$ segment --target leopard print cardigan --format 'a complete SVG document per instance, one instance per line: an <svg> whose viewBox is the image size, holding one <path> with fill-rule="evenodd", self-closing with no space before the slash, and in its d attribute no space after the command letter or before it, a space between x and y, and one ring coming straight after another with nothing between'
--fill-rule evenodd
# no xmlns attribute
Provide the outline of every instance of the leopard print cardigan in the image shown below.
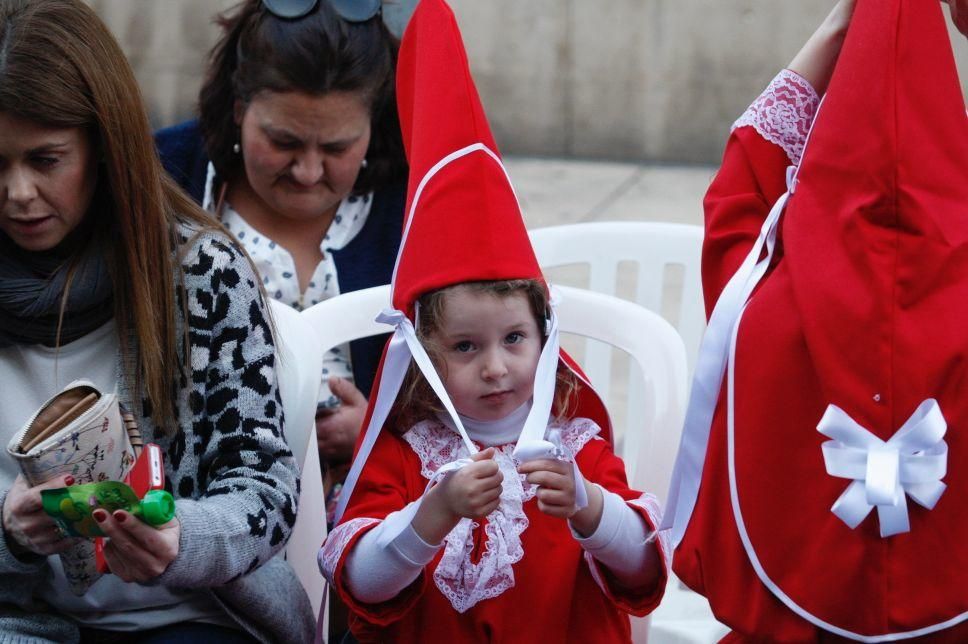
<svg viewBox="0 0 968 644"><path fill-rule="evenodd" d="M184 299L180 294L179 303L188 307L189 370L180 380L176 415L180 429L169 437L152 423L150 403L122 387L119 394L126 407L137 410L144 438L160 445L166 455L166 485L175 497L181 529L179 554L156 582L167 587L209 589L229 614L260 641L308 641L315 627L308 599L288 564L275 556L285 544L295 524L299 469L283 435L284 418L274 368L274 341L254 271L237 245L220 233L193 231L183 227L180 232L183 249ZM0 577L41 574L45 559L26 562L12 556L0 538ZM9 592L0 592L0 602L29 603L29 598L14 599ZM134 365L119 363L119 384L126 382L121 375ZM59 616L34 614L40 620L59 620Z"/></svg>

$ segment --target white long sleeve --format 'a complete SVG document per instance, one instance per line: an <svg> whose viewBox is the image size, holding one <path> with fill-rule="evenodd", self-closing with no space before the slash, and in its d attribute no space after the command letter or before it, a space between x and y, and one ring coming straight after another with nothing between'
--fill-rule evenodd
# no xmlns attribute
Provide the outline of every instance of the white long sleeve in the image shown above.
<svg viewBox="0 0 968 644"><path fill-rule="evenodd" d="M654 545L655 533L650 531L646 523L639 514L628 505L622 497L599 486L603 495L603 506L602 517L596 530L586 538L582 537L571 528L573 536L583 549L611 571L617 580L623 585L633 587L640 585L648 577L658 555Z"/></svg>
<svg viewBox="0 0 968 644"><path fill-rule="evenodd" d="M426 565L430 563L443 544L430 545L423 541L409 522L401 530L399 524L401 519L406 520L403 511L392 513L378 526L360 538L347 557L345 571L347 587L359 602L374 604L390 600L412 583ZM378 539L388 530L400 530L399 534L385 548L378 545Z"/></svg>

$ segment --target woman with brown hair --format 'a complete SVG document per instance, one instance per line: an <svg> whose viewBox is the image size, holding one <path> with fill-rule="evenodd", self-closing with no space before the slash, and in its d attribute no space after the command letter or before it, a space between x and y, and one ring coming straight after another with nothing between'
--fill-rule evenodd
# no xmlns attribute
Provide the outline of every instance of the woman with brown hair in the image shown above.
<svg viewBox="0 0 968 644"><path fill-rule="evenodd" d="M284 438L270 325L253 268L237 245L165 176L158 162L137 84L121 50L92 10L79 0L0 0L0 382L0 440L6 441L46 399L77 378L89 379L103 392L114 392L137 420L145 439L162 446L168 488L176 498L176 518L156 530L136 520L128 512L95 510L94 518L109 538L104 553L110 572L78 597L71 592L57 554L73 545L41 509L41 489L71 484L66 476L30 488L11 459L0 458L0 640L101 641L301 641L311 637L312 617L308 600L287 564L274 556L285 543L294 523L298 471Z"/></svg>
<svg viewBox="0 0 968 644"><path fill-rule="evenodd" d="M217 19L223 33L214 48L199 99L199 118L158 132L157 143L165 168L199 203L234 233L255 263L268 295L300 311L337 294L389 283L401 235L405 194L406 165L394 100L394 71L397 43L382 21L380 0L247 0ZM325 355L316 428L321 461L329 466L328 488L340 480L352 453L385 337L358 340Z"/></svg>

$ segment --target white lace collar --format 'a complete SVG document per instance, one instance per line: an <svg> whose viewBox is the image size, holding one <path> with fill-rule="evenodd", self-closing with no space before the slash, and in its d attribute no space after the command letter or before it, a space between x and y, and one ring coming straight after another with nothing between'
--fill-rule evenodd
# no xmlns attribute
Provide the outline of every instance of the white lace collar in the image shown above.
<svg viewBox="0 0 968 644"><path fill-rule="evenodd" d="M530 400L503 418L492 421L484 421L471 418L462 414L458 414L460 420L469 436L475 443L487 447L505 445L516 442L523 426L531 409L531 402ZM456 433L454 425L450 417L446 412L437 413L437 418Z"/></svg>
<svg viewBox="0 0 968 644"><path fill-rule="evenodd" d="M494 458L504 476L498 508L488 515L483 526L467 518L461 519L452 531L445 537L444 552L433 574L435 585L459 613L464 613L480 601L498 596L516 584L513 567L524 555L520 536L530 524L524 510L524 504L536 497L537 487L525 481L525 477L517 472L518 462L512 457L513 441L496 448ZM402 436L421 460L421 475L429 481L437 470L455 460L468 457L467 449L459 435L449 426L438 420L421 421ZM560 431L562 445L569 454L575 455L600 432L598 425L586 418L578 418L548 428ZM477 561L473 561L476 541L474 537L474 529L483 529L486 543Z"/></svg>

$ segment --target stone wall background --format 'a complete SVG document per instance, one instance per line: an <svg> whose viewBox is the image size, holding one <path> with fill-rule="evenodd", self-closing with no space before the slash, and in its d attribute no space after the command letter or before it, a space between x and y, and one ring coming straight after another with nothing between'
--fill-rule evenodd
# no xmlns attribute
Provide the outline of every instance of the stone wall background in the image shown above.
<svg viewBox="0 0 968 644"><path fill-rule="evenodd" d="M730 123L791 58L833 5L833 0L484 0L451 0L465 39L473 71L499 145L505 153L541 156L631 160L667 163L717 163ZM235 4L235 0L88 0L119 38L141 82L154 125L167 125L191 116L206 56L217 34L211 16ZM968 89L968 42L959 35L953 41L966 93ZM397 0L386 12L397 19L415 0Z"/></svg>

